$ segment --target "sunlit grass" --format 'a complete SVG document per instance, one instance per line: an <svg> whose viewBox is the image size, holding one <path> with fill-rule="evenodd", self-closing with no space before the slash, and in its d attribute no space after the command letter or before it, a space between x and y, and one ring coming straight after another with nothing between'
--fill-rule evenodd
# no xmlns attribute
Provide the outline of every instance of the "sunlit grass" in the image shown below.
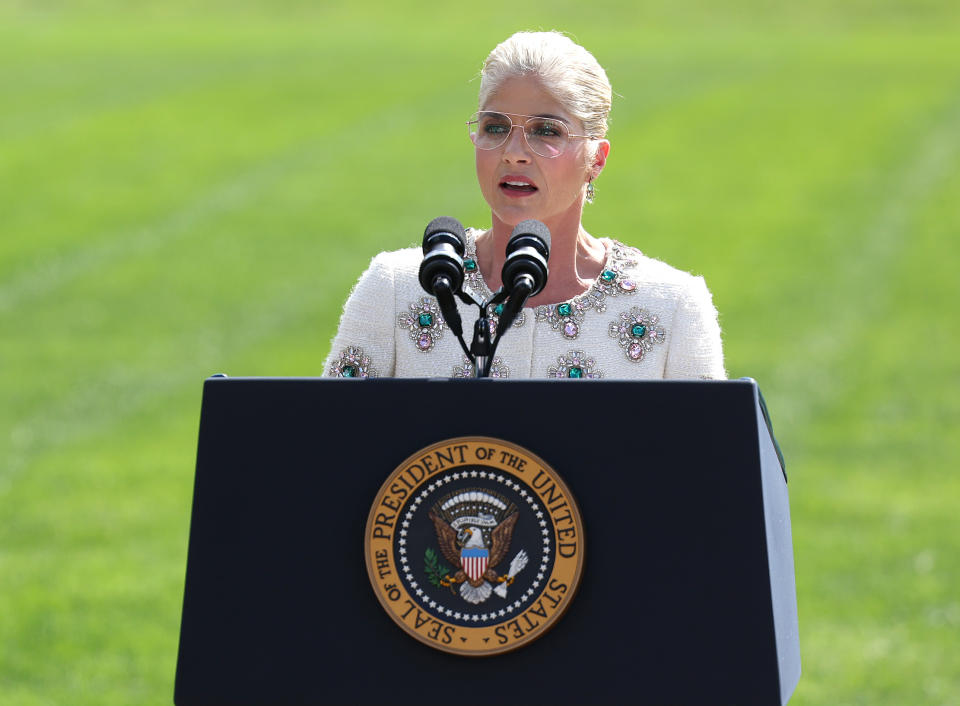
<svg viewBox="0 0 960 706"><path fill-rule="evenodd" d="M487 222L462 124L474 107L479 61L495 43L517 28L567 28L606 64L617 92L610 135L614 149L585 222L591 233L618 237L676 265L706 275L721 313L729 373L757 377L769 401L790 474L804 675L792 704L960 704L960 534L955 512L960 496L954 465L960 454L960 331L953 303L960 299L960 67L958 10L950 3L767 6L743 1L735 7L622 4L586 10L572 3L487 17L432 5L316 9L309 3L166 4L120 10L112 2L8 4L0 8L0 515L0 702L6 704L170 704L178 636L201 380L209 374L319 375L343 298L375 251L412 244L432 216L448 213L477 226Z"/></svg>

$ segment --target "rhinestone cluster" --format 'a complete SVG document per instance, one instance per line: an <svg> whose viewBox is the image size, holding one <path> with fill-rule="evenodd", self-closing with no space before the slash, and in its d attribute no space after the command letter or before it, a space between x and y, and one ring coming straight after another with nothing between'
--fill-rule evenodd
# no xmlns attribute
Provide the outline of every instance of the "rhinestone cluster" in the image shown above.
<svg viewBox="0 0 960 706"><path fill-rule="evenodd" d="M556 305L555 304L538 306L535 310L536 320L549 323L553 329L561 332L565 338L572 340L578 338L586 309L590 306L585 295L570 302L566 302Z"/></svg>
<svg viewBox="0 0 960 706"><path fill-rule="evenodd" d="M438 303L430 297L422 297L421 299L409 305L409 312L400 312L397 320L399 328L408 330L409 337L413 340L418 351L425 352L432 350L436 342L440 340L446 325L440 312Z"/></svg>
<svg viewBox="0 0 960 706"><path fill-rule="evenodd" d="M495 305L492 304L487 307L487 315L490 327L491 335L495 334L498 323L504 308L503 302ZM512 324L513 327L521 327L525 323L526 317L525 311L519 311Z"/></svg>
<svg viewBox="0 0 960 706"><path fill-rule="evenodd" d="M583 351L570 351L566 355L558 356L558 365L549 367L547 371L548 377L553 378L586 379L598 379L603 377L602 372L596 368L595 360L591 357L587 357Z"/></svg>
<svg viewBox="0 0 960 706"><path fill-rule="evenodd" d="M328 374L333 377L346 378L375 378L379 376L377 370L372 367L370 358L364 354L362 348L350 346L344 349L328 370Z"/></svg>
<svg viewBox="0 0 960 706"><path fill-rule="evenodd" d="M464 255L464 284L478 295L485 299L490 297L490 290L486 285L480 272L477 257L475 239L472 232L468 230Z"/></svg>
<svg viewBox="0 0 960 706"><path fill-rule="evenodd" d="M457 378L471 378L475 377L473 365L469 359L465 355L462 359L462 364L454 366L453 370L452 377ZM502 379L509 378L510 374L509 368L505 365L500 357L496 355L491 364L489 377Z"/></svg>
<svg viewBox="0 0 960 706"><path fill-rule="evenodd" d="M633 307L628 311L622 312L609 326L609 335L617 339L628 360L635 362L641 361L645 354L652 349L654 343L661 344L665 341L666 334L665 329L657 324L660 318L639 307Z"/></svg>

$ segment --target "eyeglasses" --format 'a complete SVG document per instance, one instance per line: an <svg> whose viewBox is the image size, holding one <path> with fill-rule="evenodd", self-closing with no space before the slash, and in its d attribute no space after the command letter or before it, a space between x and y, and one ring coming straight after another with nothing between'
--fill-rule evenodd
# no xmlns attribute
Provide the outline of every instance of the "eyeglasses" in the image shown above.
<svg viewBox="0 0 960 706"><path fill-rule="evenodd" d="M522 123L516 122L508 115L491 111L481 111L472 116L467 123L468 133L478 149L489 150L497 149L506 143L514 127L521 127L527 144L534 153L544 158L555 158L562 154L569 144L569 138L594 139L589 136L571 134L565 121L555 118L536 116L517 115L514 117L527 119Z"/></svg>

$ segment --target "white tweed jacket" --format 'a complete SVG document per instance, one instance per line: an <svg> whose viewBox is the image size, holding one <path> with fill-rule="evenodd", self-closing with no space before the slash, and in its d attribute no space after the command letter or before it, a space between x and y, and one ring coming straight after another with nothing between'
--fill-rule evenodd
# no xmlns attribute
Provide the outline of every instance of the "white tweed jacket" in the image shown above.
<svg viewBox="0 0 960 706"><path fill-rule="evenodd" d="M525 309L500 341L490 376L517 378L718 379L726 378L717 312L703 278L677 270L615 240L603 239L608 254L601 274L586 293L567 302ZM422 253L419 247L377 254L348 297L325 367L326 375L346 377L472 377L471 369L457 340L444 322L435 299L425 294L417 280ZM476 265L475 231L467 230L464 285L485 300L492 296ZM468 346L479 308L458 302ZM496 311L488 312L495 326Z"/></svg>

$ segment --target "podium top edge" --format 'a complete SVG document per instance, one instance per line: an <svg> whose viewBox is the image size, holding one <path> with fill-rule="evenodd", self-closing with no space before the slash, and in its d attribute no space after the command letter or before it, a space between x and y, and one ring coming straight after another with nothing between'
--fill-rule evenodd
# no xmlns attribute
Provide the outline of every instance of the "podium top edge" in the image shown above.
<svg viewBox="0 0 960 706"><path fill-rule="evenodd" d="M393 377L345 379L322 376L232 376L222 373L217 373L204 378L204 382L221 382L228 381L289 383L294 382L331 382L341 384L369 383L426 381L431 382L447 382L459 384L482 381L498 384L527 383L571 384L580 383L599 385L615 383L690 384L713 384L757 386L756 380L748 377L733 379L655 379L609 378L588 381L542 378L504 379L484 378L428 377Z"/></svg>

